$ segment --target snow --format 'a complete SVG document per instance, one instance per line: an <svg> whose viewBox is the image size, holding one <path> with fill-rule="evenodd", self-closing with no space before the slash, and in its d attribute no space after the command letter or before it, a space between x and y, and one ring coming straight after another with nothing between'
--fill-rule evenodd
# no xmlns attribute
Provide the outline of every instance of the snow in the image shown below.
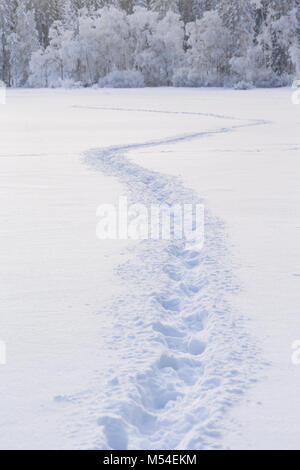
<svg viewBox="0 0 300 470"><path fill-rule="evenodd" d="M234 91L217 89L158 89L131 90L8 90L6 106L0 106L1 139L0 168L1 215L0 277L2 298L0 339L7 344L7 366L0 366L1 431L0 448L142 449L171 448L208 449L233 448L299 448L299 368L291 363L292 344L300 336L299 294L300 257L298 247L300 221L299 204L299 107L291 104L291 89ZM145 241L101 241L96 238L96 210L101 203L117 203L121 195L127 195L131 201L146 204L202 201L206 208L205 244L202 252L189 242Z"/></svg>

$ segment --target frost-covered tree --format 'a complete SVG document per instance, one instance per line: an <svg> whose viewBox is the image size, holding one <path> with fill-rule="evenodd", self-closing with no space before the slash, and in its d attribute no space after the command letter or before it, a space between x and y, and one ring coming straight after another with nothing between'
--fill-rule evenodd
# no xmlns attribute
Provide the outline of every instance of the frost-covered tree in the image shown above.
<svg viewBox="0 0 300 470"><path fill-rule="evenodd" d="M217 10L217 7L221 0L195 0L192 5L191 8L194 14L194 19L198 19L202 17L206 11L213 11Z"/></svg>
<svg viewBox="0 0 300 470"><path fill-rule="evenodd" d="M244 79L246 70L250 65L247 59L250 49L253 47L255 34L255 23L254 6L251 0L225 0L219 4L218 11L223 23L230 35L230 55L229 68L226 75L231 76L233 83L238 83Z"/></svg>
<svg viewBox="0 0 300 470"><path fill-rule="evenodd" d="M172 85L173 81L173 77L176 67L181 67L184 57L183 47L184 35L184 30L182 21L180 20L180 16L169 10L164 18L157 22L152 34L147 37L146 46L136 57L136 66L144 75L146 85L151 86Z"/></svg>
<svg viewBox="0 0 300 470"><path fill-rule="evenodd" d="M294 20L295 27L294 30L295 34L292 38L292 43L290 49L290 51L291 59L295 68L296 78L300 80L300 0L295 1L295 8L291 11L291 15Z"/></svg>
<svg viewBox="0 0 300 470"><path fill-rule="evenodd" d="M163 17L169 12L179 13L179 0L152 0L151 5L151 9L152 9L160 14L160 17Z"/></svg>
<svg viewBox="0 0 300 470"><path fill-rule="evenodd" d="M158 21L158 13L151 10L146 10L141 7L136 7L133 15L130 15L128 19L130 27L130 37L129 41L133 60L132 65L135 70L141 71L144 62L143 55L146 50L149 49L152 43L152 39L155 34Z"/></svg>
<svg viewBox="0 0 300 470"><path fill-rule="evenodd" d="M30 83L35 86L59 86L66 79L66 60L65 51L68 45L67 36L67 31L61 21L55 21L51 27L49 33L49 44L45 50L40 49L33 54L30 66L31 73L30 76Z"/></svg>
<svg viewBox="0 0 300 470"><path fill-rule="evenodd" d="M151 8L151 6L152 0L136 0L135 2L135 6L140 7L138 6L146 8L148 10L152 9Z"/></svg>
<svg viewBox="0 0 300 470"><path fill-rule="evenodd" d="M187 74L188 80L187 84L192 86L223 85L228 71L230 56L230 34L228 30L224 25L217 11L209 11L204 13L203 17L195 22L189 24L187 30L189 37L188 43L189 47L187 54L188 62L188 68L185 73Z"/></svg>
<svg viewBox="0 0 300 470"><path fill-rule="evenodd" d="M1 76L1 80L5 82L9 87L12 83L11 70L11 42L10 38L12 33L15 31L16 21L16 13L18 6L18 0L0 0L0 56Z"/></svg>
<svg viewBox="0 0 300 470"><path fill-rule="evenodd" d="M292 63L290 53L290 48L292 40L291 34L291 24L289 21L291 18L291 14L295 7L295 0L285 0L284 2L281 0L270 0L269 5L269 10L266 25L269 34L272 60L272 71L279 77L286 73L290 73L292 68Z"/></svg>
<svg viewBox="0 0 300 470"><path fill-rule="evenodd" d="M64 8L64 0L34 0L34 6L36 22L42 47L46 47L49 43L49 32L52 24L56 21L61 20Z"/></svg>
<svg viewBox="0 0 300 470"><path fill-rule="evenodd" d="M254 9L251 0L224 0L219 4L218 11L224 25L230 33L231 39L231 51L232 57L239 57L243 55L253 43L254 31Z"/></svg>
<svg viewBox="0 0 300 470"><path fill-rule="evenodd" d="M136 5L136 1L134 0L118 0L118 5L119 5L121 9L125 10L128 14L131 14L133 12L134 8Z"/></svg>
<svg viewBox="0 0 300 470"><path fill-rule="evenodd" d="M296 23L296 41L297 45L299 48L300 50L300 0L296 0L295 5Z"/></svg>
<svg viewBox="0 0 300 470"><path fill-rule="evenodd" d="M270 86L274 85L287 84L295 71L298 52L298 48L296 42L297 32L297 16L299 9L299 0L288 0L284 2L278 0L260 1L259 16L259 20L256 24L256 31L254 51L259 64L257 71L260 76L264 75L264 84ZM258 80L259 85L262 80Z"/></svg>
<svg viewBox="0 0 300 470"><path fill-rule="evenodd" d="M15 20L14 31L8 36L8 41L10 52L10 61L11 85L18 86L22 86L26 84L29 76L29 66L32 55L39 47L38 36L33 10L27 10L25 2L21 2L17 8L15 15Z"/></svg>
<svg viewBox="0 0 300 470"><path fill-rule="evenodd" d="M116 69L121 70L127 70L131 67L130 59L129 27L126 13L113 7L109 8L105 7L97 12L92 16L83 10L78 19L78 29L75 34L64 26L62 22L55 22L50 31L50 43L45 52L36 56L32 66L32 73L31 82L33 84L39 57L47 73L47 83L56 84L58 80L62 83L66 80L72 80L80 82L85 86L97 83L99 79Z"/></svg>

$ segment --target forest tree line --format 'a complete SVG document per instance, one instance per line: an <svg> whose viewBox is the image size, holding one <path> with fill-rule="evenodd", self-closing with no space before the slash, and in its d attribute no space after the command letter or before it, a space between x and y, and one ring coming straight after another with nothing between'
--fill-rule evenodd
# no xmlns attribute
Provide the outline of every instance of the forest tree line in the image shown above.
<svg viewBox="0 0 300 470"><path fill-rule="evenodd" d="M20 87L29 86L33 87L122 86L128 87L151 86L233 86L240 88L287 85L295 78L300 78L300 0L0 0L0 78L7 86Z"/></svg>

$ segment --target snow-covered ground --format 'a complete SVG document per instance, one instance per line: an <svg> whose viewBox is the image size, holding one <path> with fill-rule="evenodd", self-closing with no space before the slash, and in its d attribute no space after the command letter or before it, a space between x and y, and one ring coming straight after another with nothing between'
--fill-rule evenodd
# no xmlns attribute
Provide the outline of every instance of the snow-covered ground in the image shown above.
<svg viewBox="0 0 300 470"><path fill-rule="evenodd" d="M299 233L300 223L299 106L292 105L290 89L237 91L209 89L146 89L142 90L8 91L7 104L0 107L0 205L2 218L0 251L1 311L0 339L7 344L7 364L0 367L1 449L43 448L192 448L299 448L300 422L300 366L292 365L292 343L300 338L300 264ZM117 203L121 194L143 204L203 201L206 207L206 241L202 251L180 243L156 241L101 241L96 238L96 208L103 203Z"/></svg>

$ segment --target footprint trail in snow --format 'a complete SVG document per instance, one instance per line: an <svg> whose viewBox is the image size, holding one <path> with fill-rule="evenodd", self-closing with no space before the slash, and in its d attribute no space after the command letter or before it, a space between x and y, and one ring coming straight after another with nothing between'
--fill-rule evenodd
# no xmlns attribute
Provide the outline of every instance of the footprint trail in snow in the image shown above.
<svg viewBox="0 0 300 470"><path fill-rule="evenodd" d="M118 273L124 283L124 295L116 299L109 308L115 323L115 335L108 347L118 349L120 356L119 370L112 371L103 390L93 390L73 399L87 407L90 415L89 436L82 445L90 448L103 449L221 449L225 414L256 379L259 370L257 348L244 329L242 318L232 309L232 299L239 289L231 269L230 254L226 247L225 230L222 222L206 211L204 248L200 251L186 241L163 241L147 240L139 242L131 252L128 262L119 266ZM129 151L208 137L221 133L232 132L244 127L265 124L266 121L249 121L229 127L138 144L91 150L85 159L91 167L108 175L115 176L126 186L132 202L147 205L199 203L198 196L188 189L176 178L148 170L128 160ZM214 114L215 118L225 118Z"/></svg>

